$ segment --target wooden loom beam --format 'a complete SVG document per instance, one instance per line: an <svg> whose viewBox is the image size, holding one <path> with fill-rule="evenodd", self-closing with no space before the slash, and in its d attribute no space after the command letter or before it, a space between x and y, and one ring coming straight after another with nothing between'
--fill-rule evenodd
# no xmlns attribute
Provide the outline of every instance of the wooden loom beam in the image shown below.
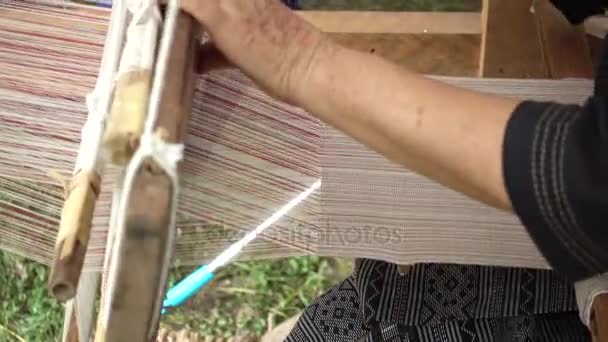
<svg viewBox="0 0 608 342"><path fill-rule="evenodd" d="M66 312L67 317L67 331L65 337L64 342L79 342L80 338L79 335L80 331L79 330L77 318L78 312L76 308L70 312Z"/></svg>
<svg viewBox="0 0 608 342"><path fill-rule="evenodd" d="M115 290L110 300L110 312L102 312L98 321L96 341L147 341L150 328L157 327L160 312L158 307L159 293L163 293L165 289L159 287L160 279L167 278L163 268L166 249L172 250L173 246L169 246L168 229L170 225L172 200L175 190L171 179L153 159L147 159L136 173L128 203L126 215L125 232L120 249L112 252L118 254L121 261L116 264ZM180 11L177 23L177 28L167 65L168 67L161 96L159 116L156 125L156 132L166 143L181 144L185 136L187 123L191 112L194 89L194 56L196 49L195 34L199 28L192 17Z"/></svg>
<svg viewBox="0 0 608 342"><path fill-rule="evenodd" d="M531 10L532 0L488 0L484 2L485 7L483 11L485 20L482 36L483 56L479 59L484 63L480 65L480 76L485 77L508 78L547 78L547 72L537 32L535 15Z"/></svg>
<svg viewBox="0 0 608 342"><path fill-rule="evenodd" d="M482 54L480 58L480 76L500 78L549 78L556 79L572 77L580 77L591 78L593 74L593 69L585 32L582 26L574 28L548 0L484 0L484 9L482 13Z"/></svg>
<svg viewBox="0 0 608 342"><path fill-rule="evenodd" d="M341 44L360 51L375 54L415 71L427 74L450 76L477 76L481 28L481 14L477 12L398 12L376 11L297 11L301 17L309 22Z"/></svg>
<svg viewBox="0 0 608 342"><path fill-rule="evenodd" d="M375 54L420 73L448 76L477 76L481 27L480 22L481 14L476 12L446 12L396 12L362 11L298 11L300 16L327 34L340 44L359 51Z"/></svg>
<svg viewBox="0 0 608 342"><path fill-rule="evenodd" d="M557 79L574 77L593 78L594 73L592 59L590 55L585 31L583 26L573 27L559 11L547 0L536 0L535 11L540 42L543 53L544 61L549 78Z"/></svg>
<svg viewBox="0 0 608 342"><path fill-rule="evenodd" d="M299 15L322 31L329 33L356 33L379 34L481 34L480 13L476 12L395 12L373 11L297 11Z"/></svg>
<svg viewBox="0 0 608 342"><path fill-rule="evenodd" d="M478 62L477 69L477 77L483 77L484 73L484 69L486 56L487 42L488 23L489 13L489 0L482 0L481 19L481 33Z"/></svg>

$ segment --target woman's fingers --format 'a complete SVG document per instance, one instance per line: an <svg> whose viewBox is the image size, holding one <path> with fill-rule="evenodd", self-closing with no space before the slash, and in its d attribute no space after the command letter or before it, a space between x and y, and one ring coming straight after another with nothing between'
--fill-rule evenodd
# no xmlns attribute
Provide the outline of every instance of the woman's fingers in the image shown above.
<svg viewBox="0 0 608 342"><path fill-rule="evenodd" d="M182 9L194 17L208 34L213 45L203 45L200 57L197 59L199 72L207 72L214 69L229 67L233 65L253 80L263 89L274 96L288 102L297 88L301 86L301 80L310 69L315 55L324 41L320 32L291 11L278 0L181 0Z"/></svg>

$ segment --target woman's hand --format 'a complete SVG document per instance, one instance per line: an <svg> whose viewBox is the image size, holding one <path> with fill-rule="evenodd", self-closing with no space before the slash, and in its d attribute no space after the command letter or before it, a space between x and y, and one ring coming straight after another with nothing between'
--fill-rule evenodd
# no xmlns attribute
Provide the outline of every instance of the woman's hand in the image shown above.
<svg viewBox="0 0 608 342"><path fill-rule="evenodd" d="M207 53L202 54L202 70L220 65L219 59L223 58L240 69L270 94L286 102L293 102L300 85L305 84L314 67L315 61L330 44L318 30L295 14L278 0L182 0L183 9L197 19L211 37L213 48L207 48Z"/></svg>

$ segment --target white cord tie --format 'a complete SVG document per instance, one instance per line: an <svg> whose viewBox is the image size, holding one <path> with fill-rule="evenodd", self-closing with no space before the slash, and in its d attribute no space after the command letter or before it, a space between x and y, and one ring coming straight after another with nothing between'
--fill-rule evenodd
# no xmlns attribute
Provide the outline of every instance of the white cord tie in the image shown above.
<svg viewBox="0 0 608 342"><path fill-rule="evenodd" d="M158 4L156 0L133 0L127 2L127 7L129 12L133 13L133 16L128 32L134 27L138 25L144 24L151 20L160 23L162 22L162 17L159 10Z"/></svg>
<svg viewBox="0 0 608 342"><path fill-rule="evenodd" d="M152 157L173 181L177 178L177 165L183 158L184 144L174 144L168 143L163 140L156 134L143 134L140 140L140 145L134 159L137 160L143 160L143 158Z"/></svg>

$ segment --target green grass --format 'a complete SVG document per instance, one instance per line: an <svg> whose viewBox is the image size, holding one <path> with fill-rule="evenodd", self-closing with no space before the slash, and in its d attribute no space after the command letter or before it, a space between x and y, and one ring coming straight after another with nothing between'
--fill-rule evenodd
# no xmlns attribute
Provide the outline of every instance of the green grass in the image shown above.
<svg viewBox="0 0 608 342"><path fill-rule="evenodd" d="M205 336L224 337L241 336L258 337L264 334L270 326L279 324L284 320L298 313L322 293L351 271L349 262L311 256L277 260L241 262L231 265L220 272L214 281L197 296L184 305L164 317L162 325L176 330L187 329ZM3 284L0 288L0 341L56 341L60 339L63 320L63 306L48 296L46 285L49 271L48 267L5 252L0 252L0 274ZM189 273L190 268L180 268L173 270L170 279L171 285Z"/></svg>
<svg viewBox="0 0 608 342"><path fill-rule="evenodd" d="M5 252L0 252L0 279L2 279L2 286L0 286L0 341L55 341L59 339L63 321L63 305L56 302L48 296L46 288L48 273L48 268L23 258L11 255Z"/></svg>

